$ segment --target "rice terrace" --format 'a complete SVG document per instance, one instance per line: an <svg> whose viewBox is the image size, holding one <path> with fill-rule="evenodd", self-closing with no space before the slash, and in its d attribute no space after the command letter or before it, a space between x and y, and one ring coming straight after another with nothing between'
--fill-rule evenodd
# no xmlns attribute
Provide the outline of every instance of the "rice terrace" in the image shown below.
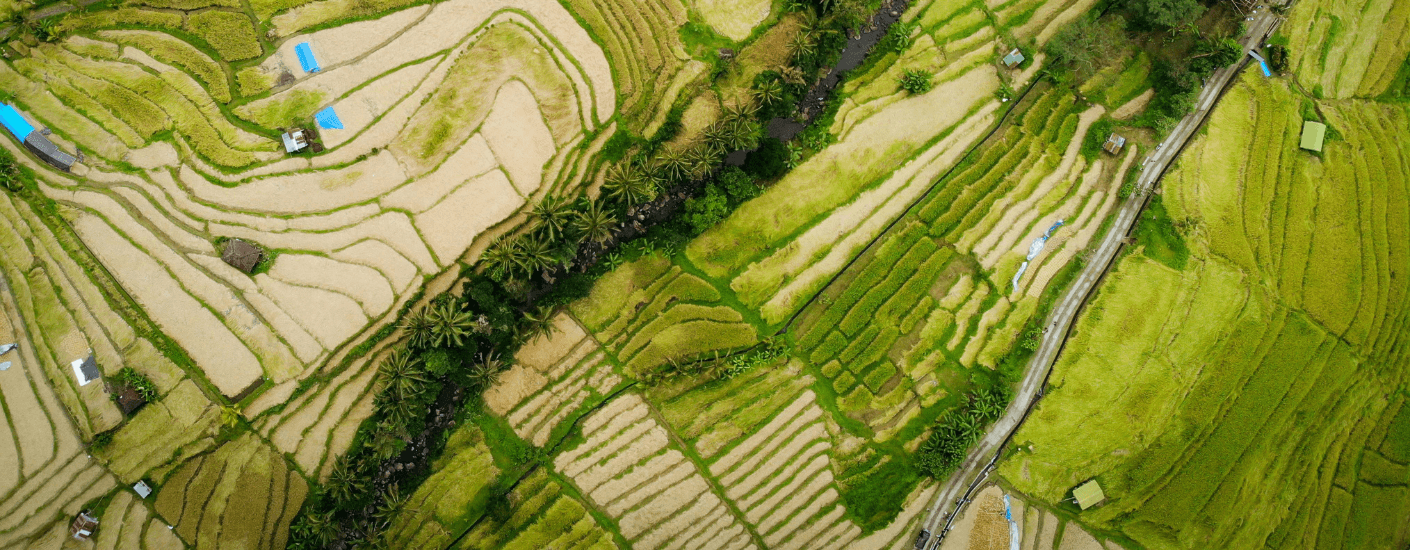
<svg viewBox="0 0 1410 550"><path fill-rule="evenodd" d="M0 444L0 548L862 550L1410 549L1410 0L3 0L0 8Z"/></svg>

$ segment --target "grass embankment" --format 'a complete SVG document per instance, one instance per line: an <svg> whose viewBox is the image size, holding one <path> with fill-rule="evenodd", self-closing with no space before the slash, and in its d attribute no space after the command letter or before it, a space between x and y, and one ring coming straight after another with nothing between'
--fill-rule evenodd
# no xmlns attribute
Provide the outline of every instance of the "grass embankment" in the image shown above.
<svg viewBox="0 0 1410 550"><path fill-rule="evenodd" d="M1141 222L1135 252L1121 261L1080 321L1052 376L1053 389L1014 439L1021 447L1000 467L1000 474L1024 492L1058 504L1080 482L1095 477L1106 491L1107 503L1076 515L1084 523L1150 547L1399 547L1410 537L1403 524L1410 490L1406 456L1405 374L1409 284L1393 267L1410 261L1405 149L1407 115L1402 108L1367 102L1315 103L1337 134L1320 157L1298 149L1303 100L1285 82L1250 73L1226 95L1203 136L1189 148L1165 182L1164 204Z"/></svg>

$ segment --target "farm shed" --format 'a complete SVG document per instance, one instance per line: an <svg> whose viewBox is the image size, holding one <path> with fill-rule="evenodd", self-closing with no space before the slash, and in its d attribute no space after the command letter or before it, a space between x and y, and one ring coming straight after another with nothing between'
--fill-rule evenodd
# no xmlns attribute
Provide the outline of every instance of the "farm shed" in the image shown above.
<svg viewBox="0 0 1410 550"><path fill-rule="evenodd" d="M71 362L71 366L79 383L80 386L84 386L93 381L101 378L101 373L97 367L95 360L90 350L89 355L85 358L76 359Z"/></svg>
<svg viewBox="0 0 1410 550"><path fill-rule="evenodd" d="M1006 67L1011 69L1016 67L1024 61L1025 57L1019 49L1016 48L1003 57L1002 61Z"/></svg>
<svg viewBox="0 0 1410 550"><path fill-rule="evenodd" d="M222 252L222 260L233 267L247 273L251 273L262 257L262 251L256 246L245 241L237 239L231 239L226 244Z"/></svg>
<svg viewBox="0 0 1410 550"><path fill-rule="evenodd" d="M287 153L293 154L302 150L308 146L308 140L303 129L294 128L287 132L284 132L281 136L282 141Z"/></svg>
<svg viewBox="0 0 1410 550"><path fill-rule="evenodd" d="M74 539L81 540L86 540L91 537L99 524L99 520L93 516L89 515L87 511L83 511L74 518L70 528L71 534Z"/></svg>
<svg viewBox="0 0 1410 550"><path fill-rule="evenodd" d="M1303 127L1300 145L1302 149L1318 152L1322 151L1325 136L1326 128L1325 124L1312 121L1305 121Z"/></svg>
<svg viewBox="0 0 1410 550"><path fill-rule="evenodd" d="M1081 509L1085 510L1104 501L1105 497L1103 490L1095 480L1090 480L1073 490L1073 495L1074 499Z"/></svg>
<svg viewBox="0 0 1410 550"><path fill-rule="evenodd" d="M77 159L60 149L25 119L13 106L6 104L0 104L0 123L30 151L42 160L64 171L68 171Z"/></svg>
<svg viewBox="0 0 1410 550"><path fill-rule="evenodd" d="M1103 148L1105 151L1114 155L1118 154L1124 146L1127 139L1114 133L1109 136L1108 140L1104 143Z"/></svg>
<svg viewBox="0 0 1410 550"><path fill-rule="evenodd" d="M144 499L151 495L153 491L151 487L144 481L140 480L132 486L134 491L140 498Z"/></svg>

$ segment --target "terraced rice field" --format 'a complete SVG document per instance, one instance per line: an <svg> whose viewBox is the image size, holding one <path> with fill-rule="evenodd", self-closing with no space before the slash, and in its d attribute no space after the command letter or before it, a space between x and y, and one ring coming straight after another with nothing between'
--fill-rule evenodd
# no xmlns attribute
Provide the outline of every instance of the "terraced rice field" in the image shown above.
<svg viewBox="0 0 1410 550"><path fill-rule="evenodd" d="M592 296L575 304L571 309L585 328L623 364L627 375L639 376L670 361L689 360L748 347L759 341L758 330L746 318L744 313L723 302L728 291L723 292L706 279L687 272L660 254L654 254L624 265L605 277L596 285Z"/></svg>
<svg viewBox="0 0 1410 550"><path fill-rule="evenodd" d="M1331 1L1299 2L1279 32L1289 38L1289 69L1297 75L1296 79L1303 89L1320 97L1332 98L1375 97L1386 93L1398 76L1404 73L1403 67L1410 52L1410 43L1404 39L1410 20L1410 7L1399 1Z"/></svg>
<svg viewBox="0 0 1410 550"><path fill-rule="evenodd" d="M976 493L972 503L968 506L939 547L940 550L1007 550L1011 548L1026 550L1119 550L1125 547L1113 540L1104 540L1084 530L1081 525L1058 516L1052 512L1026 503L1018 494L1003 490L999 486L991 485ZM1018 544L1011 547L1016 532ZM1012 525L1006 514L1006 505L1012 520Z"/></svg>
<svg viewBox="0 0 1410 550"><path fill-rule="evenodd" d="M467 550L527 550L543 548L574 548L586 550L608 550L619 548L611 533L604 530L589 513L581 501L565 493L562 486L541 470L523 479L514 489L513 498L517 503L510 518L505 523L485 522L470 530L455 548Z"/></svg>
<svg viewBox="0 0 1410 550"><path fill-rule="evenodd" d="M149 326L133 326L125 319L131 305L108 300L108 294L115 287L111 279L93 278L87 268L94 265L91 257L82 253L73 234L60 225L57 232L29 205L6 195L0 198L5 227L0 233L5 254L0 263L5 285L0 297L0 339L20 346L0 357L9 367L0 371L0 401L5 407L5 421L0 427L0 455L6 463L0 478L0 507L6 520L0 523L0 545L42 547L56 542L51 534L67 530L67 519L88 501L104 495L121 483L130 483L171 462L173 449L197 450L201 431L217 413L202 413L209 403L194 380L157 349ZM131 366L149 377L166 402L147 407L113 433L115 441L142 441L140 446L115 445L97 453L85 448L95 433L111 430L123 422L123 416L97 382L80 387L68 363L91 353L102 371L110 375Z"/></svg>
<svg viewBox="0 0 1410 550"><path fill-rule="evenodd" d="M194 457L172 473L166 480L154 503L154 510L173 524L175 533L190 546L201 548L256 547L282 547L288 536L288 524L302 504L307 492L307 483L297 471L291 471L282 457L257 438L248 435L221 446L209 454Z"/></svg>
<svg viewBox="0 0 1410 550"><path fill-rule="evenodd" d="M227 397L288 383L332 359L350 340L385 322L424 283L465 257L473 259L479 243L524 205L550 193L577 193L573 185L589 168L604 122L614 115L616 93L603 52L562 6L543 2L493 6L469 1L413 8L383 18L322 29L279 44L256 70L285 79L274 92L238 102L233 120L217 98L231 95L224 62L233 60L156 31L99 30L112 22L65 23L93 33L39 48L0 72L7 89L16 89L18 104L54 131L60 143L75 141L92 159L76 171L82 181L46 176L41 190L75 212L73 226L82 240L156 322L201 365L222 364L205 374ZM327 151L311 158L275 153L274 130L326 106L337 109L345 127L320 132ZM279 253L266 269L251 278L218 261L220 239L242 238ZM308 75L294 60L294 45L309 43L324 69ZM361 39L370 32L389 37L383 44Z"/></svg>
<svg viewBox="0 0 1410 550"><path fill-rule="evenodd" d="M1190 254L1182 269L1172 268L1156 254L1139 250L1121 262L1082 319L1051 377L1054 388L1014 439L1026 448L1000 467L999 473L1023 492L1055 503L1082 480L1098 478L1108 501L1077 516L1085 524L1130 538L1147 547L1398 547L1410 537L1403 522L1410 481L1404 453L1405 423L1407 284L1395 267L1407 263L1407 186L1406 112L1402 106L1364 101L1311 101L1283 82L1247 73L1213 114L1207 134L1194 143L1165 182L1164 203L1172 220L1183 220ZM1337 133L1319 157L1298 149L1303 112L1318 112Z"/></svg>
<svg viewBox="0 0 1410 550"><path fill-rule="evenodd" d="M921 23L911 49L869 66L848 84L832 129L840 138L681 252L659 251L621 265L598 281L589 297L572 304L554 336L531 343L486 398L491 410L531 444L554 453L553 469L633 547L888 548L907 543L935 485L921 480L908 455L929 425L975 384L988 384L1039 308L1040 297L1093 239L1116 202L1116 190L1136 161L1137 148L1089 162L1078 153L1088 128L1106 112L1103 106L1078 107L1072 89L1038 85L1013 109L992 95L1003 86L1026 87L1037 70L999 71L992 55L1014 34L1035 37L1075 5L1002 27L983 4L950 7L920 2L906 16ZM666 379L595 402L584 366L615 367L626 380L748 348L782 329L792 344L792 357L720 380ZM912 98L895 91L895 76L902 68L934 66L937 91ZM1059 219L1064 224L1012 285L1031 243ZM543 433L570 426L564 449ZM553 416L538 411L545 403L555 406Z"/></svg>
<svg viewBox="0 0 1410 550"><path fill-rule="evenodd" d="M610 394L622 381L598 344L584 332L574 319L562 313L555 319L553 332L530 342L516 353L514 364L484 396L489 411L506 418L516 434L538 447L545 446L564 421L597 403Z"/></svg>
<svg viewBox="0 0 1410 550"><path fill-rule="evenodd" d="M495 465L482 431L470 424L455 430L447 444L447 451L438 462L432 465L433 473L408 499L407 505L390 522L384 536L386 541L394 547L418 548L433 547L445 548L478 517L467 517L467 508L483 489L494 482L499 470Z"/></svg>

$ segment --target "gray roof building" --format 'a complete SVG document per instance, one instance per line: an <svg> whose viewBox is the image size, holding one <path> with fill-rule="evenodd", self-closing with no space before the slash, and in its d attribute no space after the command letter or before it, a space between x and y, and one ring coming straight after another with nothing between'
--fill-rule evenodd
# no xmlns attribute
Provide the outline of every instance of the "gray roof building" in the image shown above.
<svg viewBox="0 0 1410 550"><path fill-rule="evenodd" d="M230 239L226 243L222 253L222 260L228 264L246 273L251 273L262 257L262 252L259 247L245 241L237 239Z"/></svg>
<svg viewBox="0 0 1410 550"><path fill-rule="evenodd" d="M64 171L69 171L72 165L76 162L76 158L60 149L40 132L32 132L24 139L24 146L42 160Z"/></svg>
<svg viewBox="0 0 1410 550"><path fill-rule="evenodd" d="M80 386L84 386L91 382L101 378L101 372L98 368L95 360L90 349L90 354L85 358L76 359L70 363Z"/></svg>
<svg viewBox="0 0 1410 550"><path fill-rule="evenodd" d="M1014 68L1020 64L1025 60L1025 57L1019 49L1016 48L1003 57L1002 61L1007 68Z"/></svg>

